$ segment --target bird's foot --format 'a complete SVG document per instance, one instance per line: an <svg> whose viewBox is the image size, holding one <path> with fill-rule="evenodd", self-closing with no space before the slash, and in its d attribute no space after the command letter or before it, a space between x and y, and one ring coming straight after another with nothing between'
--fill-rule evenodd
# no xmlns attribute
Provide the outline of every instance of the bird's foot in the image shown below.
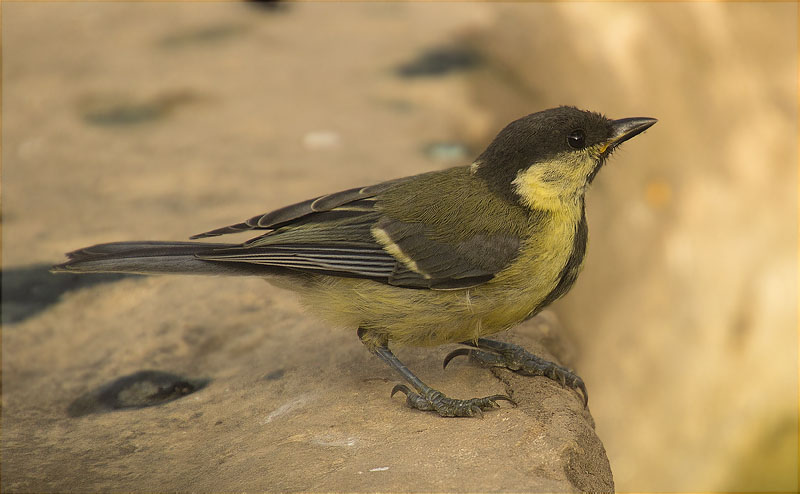
<svg viewBox="0 0 800 494"><path fill-rule="evenodd" d="M455 357L464 355L485 366L494 367L504 367L519 374L529 376L544 376L558 382L563 386L581 392L583 396L584 407L588 406L588 394L583 380L569 369L535 355L514 344L489 340L479 339L477 343L468 342L464 343L478 348L462 348L455 350L446 356L443 362L443 368Z"/></svg>
<svg viewBox="0 0 800 494"><path fill-rule="evenodd" d="M391 395L400 392L405 393L408 406L423 411L434 411L443 417L464 417L483 416L483 411L499 407L496 401L503 400L516 404L509 396L499 394L481 398L475 398L464 400L449 398L439 391L429 388L421 394L414 392L407 385L398 384L393 389Z"/></svg>

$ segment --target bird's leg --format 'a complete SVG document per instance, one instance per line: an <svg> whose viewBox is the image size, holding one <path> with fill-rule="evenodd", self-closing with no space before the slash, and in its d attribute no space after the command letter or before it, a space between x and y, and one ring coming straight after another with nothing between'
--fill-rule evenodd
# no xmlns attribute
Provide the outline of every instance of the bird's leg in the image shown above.
<svg viewBox="0 0 800 494"><path fill-rule="evenodd" d="M401 384L396 385L391 392L392 397L398 390L406 395L406 401L409 406L416 409L426 411L434 411L444 417L470 417L476 415L483 416L483 411L500 407L495 401L504 400L514 403L509 396L499 394L481 398L475 398L464 400L449 398L442 393L430 387L423 382L404 365L389 349L386 341L369 349L401 375L417 392L412 391L408 386ZM368 331L364 329L359 329L358 334L360 339L366 344L366 337Z"/></svg>
<svg viewBox="0 0 800 494"><path fill-rule="evenodd" d="M584 406L588 406L588 394L583 380L570 370L555 363L534 355L517 345L509 343L480 338L475 341L466 341L461 343L475 348L469 349L465 348L457 349L446 356L443 363L443 367L447 366L451 359L457 356L466 355L484 365L492 367L504 367L517 373L528 376L544 376L558 382L562 385L581 392L583 396Z"/></svg>

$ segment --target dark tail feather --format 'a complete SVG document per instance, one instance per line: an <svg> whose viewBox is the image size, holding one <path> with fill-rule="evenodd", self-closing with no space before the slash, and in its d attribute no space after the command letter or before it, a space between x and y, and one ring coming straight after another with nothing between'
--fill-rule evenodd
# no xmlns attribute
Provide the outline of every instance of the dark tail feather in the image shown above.
<svg viewBox="0 0 800 494"><path fill-rule="evenodd" d="M253 275L266 274L264 267L251 264L231 262L205 261L197 258L196 254L210 254L216 249L225 249L236 248L236 244L190 242L133 241L100 244L67 253L68 262L54 266L50 271L57 272L105 272L151 274Z"/></svg>

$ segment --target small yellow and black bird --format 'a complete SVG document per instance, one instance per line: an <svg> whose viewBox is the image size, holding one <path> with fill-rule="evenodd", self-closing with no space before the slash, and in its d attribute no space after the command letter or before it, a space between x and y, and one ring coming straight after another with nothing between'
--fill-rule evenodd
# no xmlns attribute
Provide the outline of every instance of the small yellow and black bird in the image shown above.
<svg viewBox="0 0 800 494"><path fill-rule="evenodd" d="M405 392L409 407L434 411L443 416L472 416L497 406L497 400L512 400L504 394L464 400L450 398L424 384L390 350L388 344L427 346L458 342L468 346L449 354L444 364L456 355L469 355L486 365L506 367L522 374L546 376L583 393L584 404L589 400L583 381L570 370L530 354L518 346L483 338L530 318L571 289L582 266L588 237L583 194L609 156L621 143L650 128L657 120L650 118L609 119L600 114L565 106L530 114L507 125L471 165L432 172L325 195L252 218L244 222L195 235L194 239L252 230L266 232L242 244L137 241L100 244L68 253L69 261L54 267L54 271L85 272L165 273L263 276L277 285L298 292L307 307L335 324L357 328L359 338L370 350L403 376L413 389L398 384L391 393Z"/></svg>

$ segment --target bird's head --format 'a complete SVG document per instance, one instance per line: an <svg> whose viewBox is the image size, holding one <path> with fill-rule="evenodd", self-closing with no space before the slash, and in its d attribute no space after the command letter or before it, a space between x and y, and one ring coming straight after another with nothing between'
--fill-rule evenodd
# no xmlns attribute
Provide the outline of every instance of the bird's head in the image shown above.
<svg viewBox="0 0 800 494"><path fill-rule="evenodd" d="M567 201L572 202L580 199L611 152L623 142L637 135L656 123L657 119L640 117L611 120L598 113L583 111L573 107L562 106L528 115L513 122L506 126L471 166L472 174L485 180L492 191L511 201L536 209L551 209L559 207Z"/></svg>

